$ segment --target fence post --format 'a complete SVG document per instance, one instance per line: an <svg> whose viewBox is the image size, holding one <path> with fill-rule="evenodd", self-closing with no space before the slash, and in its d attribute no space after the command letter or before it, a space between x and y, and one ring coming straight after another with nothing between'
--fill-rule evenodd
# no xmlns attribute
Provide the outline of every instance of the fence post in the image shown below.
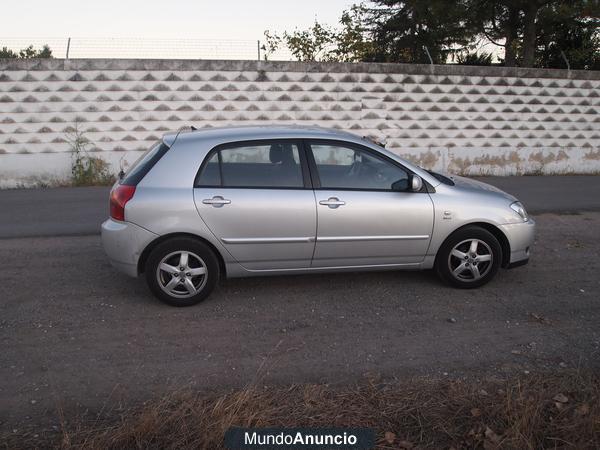
<svg viewBox="0 0 600 450"><path fill-rule="evenodd" d="M560 55L561 53L561 56L565 62L567 66L568 74L569 79L570 77L570 70L571 72L569 60L567 58L564 52L564 51L561 50Z"/></svg>
<svg viewBox="0 0 600 450"><path fill-rule="evenodd" d="M68 39L66 51L66 59L69 59L69 55L71 40L70 36Z"/></svg>
<svg viewBox="0 0 600 450"><path fill-rule="evenodd" d="M262 60L261 59L261 53L260 44L260 40L257 40L257 49L258 61Z"/></svg>
<svg viewBox="0 0 600 450"><path fill-rule="evenodd" d="M431 56L427 47L428 46L424 46L424 49L427 55L430 62L431 72L432 76L434 73L434 64Z"/></svg>

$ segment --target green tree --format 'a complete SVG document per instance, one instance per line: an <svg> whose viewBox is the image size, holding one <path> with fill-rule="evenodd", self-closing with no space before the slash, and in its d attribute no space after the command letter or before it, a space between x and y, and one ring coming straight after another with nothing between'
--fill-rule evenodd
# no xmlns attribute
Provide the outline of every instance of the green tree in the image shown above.
<svg viewBox="0 0 600 450"><path fill-rule="evenodd" d="M600 42L599 31L599 0L372 0L343 12L338 27L334 28L317 22L307 30L297 30L279 35L266 32L265 58L273 46L287 46L297 59L305 61L365 61L419 63L430 63L429 55L434 63L442 64L455 59L459 64L490 65L493 58L489 53L472 53L482 41L502 47L505 53L502 62L505 66L544 67L565 68L563 53L573 68L598 68Z"/></svg>
<svg viewBox="0 0 600 450"><path fill-rule="evenodd" d="M367 24L373 41L374 51L373 60L385 62L429 63L428 51L434 63L445 63L449 55L458 49L466 47L470 42L474 33L466 19L468 11L464 0L373 0L366 9Z"/></svg>
<svg viewBox="0 0 600 450"><path fill-rule="evenodd" d="M358 4L343 12L340 19L338 29L315 21L311 27L305 30L296 30L279 35L268 30L264 32L264 44L260 47L264 52L265 61L282 46L286 46L297 59L303 61L330 61L351 62L368 60L374 52L373 42L368 36L368 31L365 25L365 9Z"/></svg>
<svg viewBox="0 0 600 450"><path fill-rule="evenodd" d="M600 0L403 0L373 0L367 9L373 43L376 48L375 59L380 61L425 63L429 61L423 48L428 48L434 62L445 63L450 55L457 54L462 55L458 62L474 64L490 64L489 58L476 58L468 53L480 39L502 47L505 51L503 64L507 66L540 67L566 67L561 52L567 55L572 68L598 68L599 37L598 33Z"/></svg>
<svg viewBox="0 0 600 450"><path fill-rule="evenodd" d="M600 38L598 10L594 8L594 2L562 2L542 10L539 19L539 30L536 42L536 66L550 68L566 68L566 63L563 54L568 61L571 69L579 69L600 70Z"/></svg>
<svg viewBox="0 0 600 450"><path fill-rule="evenodd" d="M0 51L0 59L17 58L18 58L18 54L16 53L12 50L6 47L2 47L2 49Z"/></svg>
<svg viewBox="0 0 600 450"><path fill-rule="evenodd" d="M555 55L560 55L560 50L576 53L582 48L587 49L578 57L591 57L595 48L597 53L598 0L466 0L469 12L469 21L472 27L490 42L505 48L504 65L530 67L545 61L544 65L550 61L558 67L564 67L564 61L559 62ZM553 57L538 58L543 51L553 53Z"/></svg>
<svg viewBox="0 0 600 450"><path fill-rule="evenodd" d="M269 30L265 30L263 34L264 34L264 39L263 44L260 48L263 52L263 57L265 61L269 60L272 54L281 46L282 42L282 38L278 35L274 33Z"/></svg>
<svg viewBox="0 0 600 450"><path fill-rule="evenodd" d="M23 59L40 58L52 58L52 52L49 46L45 45L39 50L34 49L33 45L31 45L19 51L18 53L6 47L2 47L0 51L0 59L5 58Z"/></svg>
<svg viewBox="0 0 600 450"><path fill-rule="evenodd" d="M362 5L353 5L350 9L343 12L339 22L342 28L334 35L334 42L335 46L333 52L335 60L350 62L363 61L371 59L375 52L375 46L368 33L368 29L366 25L366 8Z"/></svg>
<svg viewBox="0 0 600 450"><path fill-rule="evenodd" d="M469 12L468 21L476 34L482 35L484 39L493 44L504 48L505 52L504 61L504 65L509 66L515 66L517 59L517 53L520 48L519 37L520 30L522 29L522 19L520 10L521 4L525 2L521 0L467 0L467 8Z"/></svg>
<svg viewBox="0 0 600 450"><path fill-rule="evenodd" d="M306 30L294 30L292 33L284 32L283 39L293 55L300 61L330 61L334 59L332 55L333 45L335 38L335 33L333 29L316 21L315 21L312 27Z"/></svg>

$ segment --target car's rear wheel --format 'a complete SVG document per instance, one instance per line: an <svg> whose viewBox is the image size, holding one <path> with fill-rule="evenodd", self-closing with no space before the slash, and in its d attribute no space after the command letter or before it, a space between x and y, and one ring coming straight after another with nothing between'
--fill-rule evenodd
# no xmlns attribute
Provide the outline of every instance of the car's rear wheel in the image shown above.
<svg viewBox="0 0 600 450"><path fill-rule="evenodd" d="M219 266L217 258L212 249L200 241L190 238L173 238L158 244L151 252L146 262L145 274L148 285L154 295L164 302L174 306L190 306L198 303L206 298L214 288L219 278Z"/></svg>
<svg viewBox="0 0 600 450"><path fill-rule="evenodd" d="M443 280L456 287L463 288L474 288L484 285L492 279L499 269L502 258L502 252L501 245L493 234L482 228L475 226L470 226L461 229L450 235L441 247L437 254L435 267L438 274Z"/></svg>

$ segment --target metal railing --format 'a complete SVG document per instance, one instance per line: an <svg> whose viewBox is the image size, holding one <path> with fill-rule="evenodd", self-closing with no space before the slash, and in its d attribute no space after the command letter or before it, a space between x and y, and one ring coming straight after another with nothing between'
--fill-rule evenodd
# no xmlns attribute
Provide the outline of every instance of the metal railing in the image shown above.
<svg viewBox="0 0 600 450"><path fill-rule="evenodd" d="M70 37L58 38L54 37L42 38L0 38L0 49L4 47L17 52L31 45L38 50L45 45L49 46L52 51L52 56L56 58L120 58L143 59L211 59L258 60L264 59L264 51L260 40L189 39L114 38L90 38ZM269 60L291 61L295 59L287 48L283 48L269 56Z"/></svg>

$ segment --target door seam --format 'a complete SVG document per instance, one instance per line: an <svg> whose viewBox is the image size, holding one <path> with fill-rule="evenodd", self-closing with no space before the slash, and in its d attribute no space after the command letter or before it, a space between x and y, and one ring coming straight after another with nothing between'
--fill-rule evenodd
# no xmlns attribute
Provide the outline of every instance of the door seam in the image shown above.
<svg viewBox="0 0 600 450"><path fill-rule="evenodd" d="M311 267L312 269L314 260L316 249L318 238L319 221L318 206L316 197L316 193L314 189L312 189L315 211L315 227L314 244L311 259L309 266L310 269Z"/></svg>

